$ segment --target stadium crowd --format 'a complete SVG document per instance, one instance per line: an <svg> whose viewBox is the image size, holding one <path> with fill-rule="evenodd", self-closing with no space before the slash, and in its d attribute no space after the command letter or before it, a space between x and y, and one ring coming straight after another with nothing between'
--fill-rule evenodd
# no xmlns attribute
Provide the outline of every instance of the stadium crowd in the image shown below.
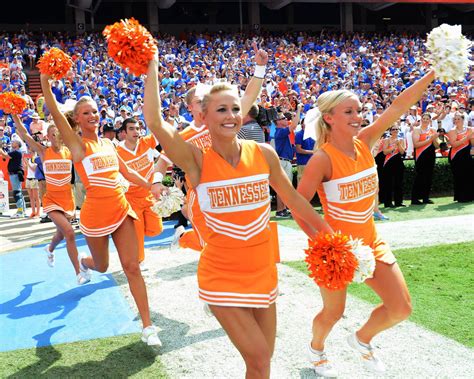
<svg viewBox="0 0 474 379"><path fill-rule="evenodd" d="M304 125L305 114L314 106L319 95L329 90L349 89L358 95L363 106L363 126L372 123L391 103L399 93L410 86L426 72L428 64L424 58L426 54L423 35L403 33L397 34L331 33L323 31L314 35L305 32L255 35L218 33L214 34L182 34L178 38L168 35L157 35L160 65L159 71L164 118L179 129L185 128L192 119L186 103L186 92L199 83L211 84L223 78L237 85L243 92L252 75L252 41L256 40L269 56L266 74L258 102L260 113L254 120L263 128L265 141L278 145L279 129L290 127L288 137L292 150L285 151L282 159L294 162L301 166L302 145L295 142L295 135ZM91 96L99 106L102 135L109 134L111 139L120 138L118 131L124 120L134 116L139 122L142 136L148 133L142 114L144 78L131 75L116 65L108 55L105 42L101 34L85 34L81 36L72 36L62 33L21 33L0 35L0 90L19 92L27 101L28 107L20 117L29 132L38 139L45 138L50 116L41 94L33 100L26 92L27 73L34 68L39 56L52 47L58 47L70 55L74 62L74 67L64 79L53 81L52 89L58 103L67 105L85 96ZM406 143L403 158L414 158L413 130L422 125L422 115L429 114L432 129L437 133L435 141L438 156L447 156L450 147L447 133L454 128L456 115L462 115L465 127L474 126L474 72L470 71L463 81L445 83L435 80L425 95L394 127L398 137ZM0 112L0 137L4 148L8 150L11 140L18 139L12 119ZM375 156L385 148L382 142ZM23 143L20 150L27 152ZM393 136L387 132L386 140Z"/></svg>

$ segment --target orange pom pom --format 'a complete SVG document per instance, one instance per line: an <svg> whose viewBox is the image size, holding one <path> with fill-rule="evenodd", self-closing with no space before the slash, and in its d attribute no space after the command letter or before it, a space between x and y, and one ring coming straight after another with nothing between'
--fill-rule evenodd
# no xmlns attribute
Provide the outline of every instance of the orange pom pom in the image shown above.
<svg viewBox="0 0 474 379"><path fill-rule="evenodd" d="M126 19L108 26L104 29L103 33L108 43L108 55L113 58L115 62L125 69L128 68L130 72L137 76L141 75L146 73L149 63L157 52L157 47L152 35L135 19Z"/></svg>
<svg viewBox="0 0 474 379"><path fill-rule="evenodd" d="M73 64L72 59L65 53L61 50L57 48L53 48L48 51L44 53L42 57L39 60L37 66L41 73L51 76L54 79L58 80L66 76Z"/></svg>
<svg viewBox="0 0 474 379"><path fill-rule="evenodd" d="M21 114L27 105L26 100L20 96L12 92L5 92L0 94L0 109L6 113L11 114Z"/></svg>
<svg viewBox="0 0 474 379"><path fill-rule="evenodd" d="M352 281L358 262L352 251L351 245L348 243L350 238L338 232L334 234L327 234L319 233L314 241L308 240L309 248L305 250L307 263L310 275L317 284L330 290L338 290L343 289Z"/></svg>

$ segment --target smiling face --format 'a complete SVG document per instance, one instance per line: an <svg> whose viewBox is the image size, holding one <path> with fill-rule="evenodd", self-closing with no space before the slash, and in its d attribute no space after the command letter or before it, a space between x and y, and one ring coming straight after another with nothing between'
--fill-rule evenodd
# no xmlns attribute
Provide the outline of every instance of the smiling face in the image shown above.
<svg viewBox="0 0 474 379"><path fill-rule="evenodd" d="M351 96L342 101L333 108L330 112L326 113L323 117L327 124L331 126L332 133L336 134L340 137L346 136L351 138L357 135L360 130L363 119L362 114L362 106L359 100L356 96Z"/></svg>
<svg viewBox="0 0 474 379"><path fill-rule="evenodd" d="M203 106L203 118L212 135L214 135L219 138L229 138L233 139L237 134L241 127L242 123L241 105L239 97L235 90L225 89L220 91L210 94L208 99Z"/></svg>
<svg viewBox="0 0 474 379"><path fill-rule="evenodd" d="M75 121L80 127L83 132L96 132L99 126L100 116L98 111L97 104L92 100L88 100L81 103L78 103L75 112Z"/></svg>

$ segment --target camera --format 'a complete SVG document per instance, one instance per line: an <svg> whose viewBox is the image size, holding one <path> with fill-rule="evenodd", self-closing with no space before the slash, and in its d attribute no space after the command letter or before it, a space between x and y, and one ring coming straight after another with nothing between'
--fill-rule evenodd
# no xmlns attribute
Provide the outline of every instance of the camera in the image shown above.
<svg viewBox="0 0 474 379"><path fill-rule="evenodd" d="M177 166L173 166L173 170L172 168L173 174L172 172L172 177L175 181L179 181L178 180L182 182L185 180L185 172Z"/></svg>
<svg viewBox="0 0 474 379"><path fill-rule="evenodd" d="M278 119L278 115L279 109L275 107L272 107L267 109L260 106L259 107L259 112L256 120L259 125L263 126L267 126Z"/></svg>

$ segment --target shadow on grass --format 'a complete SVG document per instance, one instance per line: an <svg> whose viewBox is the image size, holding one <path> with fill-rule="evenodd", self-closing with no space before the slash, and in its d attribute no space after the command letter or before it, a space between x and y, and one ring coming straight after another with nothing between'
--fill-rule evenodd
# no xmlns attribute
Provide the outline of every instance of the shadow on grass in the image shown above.
<svg viewBox="0 0 474 379"><path fill-rule="evenodd" d="M208 330L195 334L189 334L190 326L186 323L168 318L159 313L151 312L151 318L154 325L155 325L162 330L158 334L164 346L160 350L160 354L164 354L199 342L221 337L226 335L223 329L219 327L218 329Z"/></svg>
<svg viewBox="0 0 474 379"><path fill-rule="evenodd" d="M42 347L36 349L36 355L39 360L33 364L28 366L7 377L10 378L88 378L92 377L126 378L139 372L155 363L156 354L140 341L138 341L122 347L109 353L103 360L94 361L78 362L71 366L60 366L50 367L61 358L62 354L52 346Z"/></svg>
<svg viewBox="0 0 474 379"><path fill-rule="evenodd" d="M465 207L473 204L472 202L470 203L464 203L456 202L452 202L452 203L436 206L435 210L436 209L438 211L455 210L459 210L465 208Z"/></svg>

